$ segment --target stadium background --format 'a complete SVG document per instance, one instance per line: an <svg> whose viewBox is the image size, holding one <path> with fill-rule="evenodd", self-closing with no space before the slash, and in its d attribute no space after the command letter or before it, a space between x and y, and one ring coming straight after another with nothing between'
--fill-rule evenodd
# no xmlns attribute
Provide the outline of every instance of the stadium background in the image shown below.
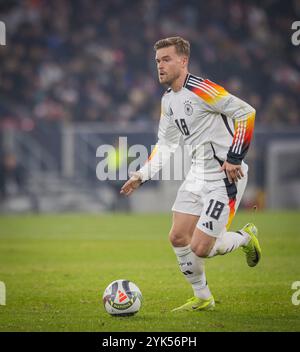
<svg viewBox="0 0 300 352"><path fill-rule="evenodd" d="M153 43L159 38L179 34L191 41L191 72L211 79L225 86L229 91L247 101L257 109L255 139L246 158L251 167L249 186L242 205L277 208L300 208L299 138L300 134L300 99L299 48L291 44L291 23L300 16L300 6L298 1L212 1L208 3L196 1L103 1L1 1L1 18L7 26L7 45L1 47L0 125L1 141L1 210L8 212L49 211L105 211L113 209L116 197L113 185L96 180L96 148L103 143L114 144L119 136L127 136L129 145L143 142L148 148L156 142L157 126L160 114L160 100L163 89L158 84L154 58ZM130 200L132 209L138 211L168 211L178 185L152 182ZM165 192L159 210L150 195L161 193L160 187Z"/></svg>
<svg viewBox="0 0 300 352"><path fill-rule="evenodd" d="M9 324L0 320L0 330L51 330L156 329L181 329L182 325L156 325L157 319L164 321L161 316L152 316L153 322L140 321L137 328L127 321L121 328L117 321L111 325L97 324L99 292L112 280L127 275L136 280L146 294L159 293L151 281L157 278L144 263L145 257L154 268L163 256L167 262L164 267L183 283L166 237L170 223L170 208L179 185L178 181L150 181L128 200L117 195L121 183L99 181L96 176L96 150L102 143L116 145L119 136L127 136L129 145L143 143L149 150L155 142L160 112L160 101L163 90L158 83L154 59L153 43L163 37L181 35L191 42L190 72L215 81L257 109L255 135L246 160L250 166L249 183L241 207L249 210L258 205L257 224L263 228L269 258L260 279L251 277L257 290L251 293L255 298L262 288L267 309L261 305L261 316L246 323L233 317L229 330L299 330L300 326L290 302L290 283L300 279L299 260L300 159L300 46L294 46L291 41L293 21L300 20L300 2L272 0L189 1L145 0L133 1L47 0L5 1L0 2L0 20L6 24L6 46L0 46L0 198L1 263L0 279L12 287L10 300L17 302L10 312ZM240 305L232 295L236 278L249 278L246 271L235 274L232 263L240 267L234 253L231 264L221 257L223 268L230 277L211 273L219 290L228 292L227 302L247 314L247 293L242 291L245 306ZM68 305L74 306L80 301L80 308L72 313L73 325L58 314L60 325L54 325L51 304L69 317ZM194 321L185 329L220 330L229 313L220 316L220 323L212 322L206 326ZM84 308L88 318L87 326L77 314ZM249 218L246 211L236 222L240 225ZM162 272L159 283L168 282L169 274ZM39 321L31 321L28 312L39 314ZM94 281L100 271L102 276L101 286ZM133 212L130 216L118 215L117 211ZM175 293L166 299L174 305ZM89 286L86 299L81 289ZM95 213L95 217L86 217L81 213ZM286 303L280 307L275 303L283 299ZM269 286L259 286L268 280L273 283ZM147 297L157 309L155 298ZM267 306L271 299L274 312ZM28 295L23 303L23 291ZM108 264L114 260L114 269Z"/></svg>

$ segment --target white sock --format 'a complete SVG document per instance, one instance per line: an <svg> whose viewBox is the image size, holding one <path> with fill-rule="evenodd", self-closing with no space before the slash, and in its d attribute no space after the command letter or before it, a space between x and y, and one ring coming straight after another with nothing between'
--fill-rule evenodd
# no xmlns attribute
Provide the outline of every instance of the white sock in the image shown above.
<svg viewBox="0 0 300 352"><path fill-rule="evenodd" d="M242 246L247 244L250 238L248 234L244 232L240 231L236 232L224 232L221 236L221 237L217 239L214 246L208 256L208 258L213 257L217 255L224 255L233 251Z"/></svg>
<svg viewBox="0 0 300 352"><path fill-rule="evenodd" d="M195 255L195 253L191 250L190 245L183 247L173 247L175 254L176 254L180 269L184 275L187 280L192 286L195 296L203 299L207 299L212 295L208 287L205 274L204 265L204 259L199 257Z"/></svg>

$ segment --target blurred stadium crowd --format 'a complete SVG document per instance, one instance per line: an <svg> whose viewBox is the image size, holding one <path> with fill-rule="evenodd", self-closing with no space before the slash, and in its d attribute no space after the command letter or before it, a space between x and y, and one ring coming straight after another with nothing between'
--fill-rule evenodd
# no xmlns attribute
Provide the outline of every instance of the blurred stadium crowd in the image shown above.
<svg viewBox="0 0 300 352"><path fill-rule="evenodd" d="M246 100L257 109L257 124L271 126L300 125L300 61L299 48L291 45L291 23L300 17L300 1L263 0L259 1L237 0L224 1L212 0L205 2L197 0L184 1L152 0L127 1L123 0L100 1L96 0L59 0L55 1L37 0L21 1L0 1L1 20L5 22L7 29L7 45L0 47L1 70L0 75L0 126L14 123L26 129L34 125L34 120L79 121L100 121L123 124L131 122L158 120L160 113L160 99L162 91L156 76L153 46L154 42L162 37L180 35L191 41L191 71L200 76L206 77L223 85L231 92Z"/></svg>

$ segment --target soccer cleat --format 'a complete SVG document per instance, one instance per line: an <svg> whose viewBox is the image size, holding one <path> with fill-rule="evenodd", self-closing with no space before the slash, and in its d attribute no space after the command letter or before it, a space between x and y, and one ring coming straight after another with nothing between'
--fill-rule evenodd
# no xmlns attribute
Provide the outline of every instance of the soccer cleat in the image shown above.
<svg viewBox="0 0 300 352"><path fill-rule="evenodd" d="M176 312L195 311L202 311L213 310L215 306L215 302L213 296L212 296L207 299L202 299L195 296L189 299L188 299L186 303L181 306L176 308L172 310L172 312Z"/></svg>
<svg viewBox="0 0 300 352"><path fill-rule="evenodd" d="M253 267L257 265L261 257L261 250L257 236L258 231L256 227L253 223L248 223L240 230L244 232L245 232L250 236L250 240L247 245L242 246L242 249L246 255L246 259L248 266Z"/></svg>

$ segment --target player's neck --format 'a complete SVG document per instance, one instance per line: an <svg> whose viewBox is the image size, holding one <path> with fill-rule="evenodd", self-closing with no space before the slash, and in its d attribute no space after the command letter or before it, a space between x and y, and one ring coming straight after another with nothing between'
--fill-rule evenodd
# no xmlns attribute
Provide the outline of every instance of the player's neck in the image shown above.
<svg viewBox="0 0 300 352"><path fill-rule="evenodd" d="M177 92L182 89L183 86L187 75L188 73L188 71L187 70L183 72L171 85L171 89L175 92Z"/></svg>

